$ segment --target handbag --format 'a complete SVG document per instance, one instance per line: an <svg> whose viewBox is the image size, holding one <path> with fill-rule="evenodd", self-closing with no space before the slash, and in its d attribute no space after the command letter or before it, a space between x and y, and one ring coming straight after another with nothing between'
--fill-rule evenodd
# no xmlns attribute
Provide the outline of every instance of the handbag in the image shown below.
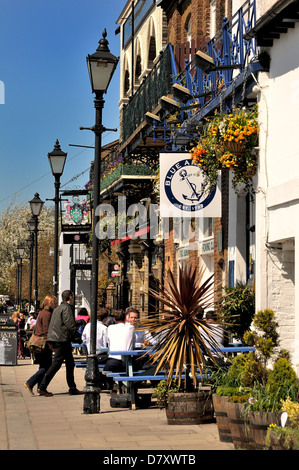
<svg viewBox="0 0 299 470"><path fill-rule="evenodd" d="M46 344L47 339L46 336L38 336L34 334L33 333L31 337L29 340L27 345L30 351L30 352L37 353L41 353L44 351Z"/></svg>

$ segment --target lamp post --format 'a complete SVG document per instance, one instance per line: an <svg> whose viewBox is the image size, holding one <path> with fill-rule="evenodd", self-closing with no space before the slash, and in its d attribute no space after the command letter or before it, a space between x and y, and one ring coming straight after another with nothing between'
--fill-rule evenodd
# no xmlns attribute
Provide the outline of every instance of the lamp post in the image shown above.
<svg viewBox="0 0 299 470"><path fill-rule="evenodd" d="M107 91L109 85L119 60L120 59L111 54L108 45L106 28L95 53L86 57L92 91L95 95L94 105L95 109L95 125L92 129L95 134L94 175L94 192L92 234L92 268L91 291L91 311L90 350L87 359L87 367L85 377L86 385L84 399L84 407L83 411L87 414L98 413L100 408L100 390L98 384L98 379L99 375L96 352L97 318L97 305L99 254L99 246L98 239L96 235L96 229L99 218L97 214L97 208L100 203L100 186L102 133L107 130L102 124L102 112L104 104L103 96Z"/></svg>
<svg viewBox="0 0 299 470"><path fill-rule="evenodd" d="M34 292L35 302L35 312L37 312L38 304L38 230L38 218L41 212L44 202L40 198L38 193L35 193L34 198L29 202L32 214L32 218L28 222L29 229L34 235L35 259L35 288Z"/></svg>
<svg viewBox="0 0 299 470"><path fill-rule="evenodd" d="M17 248L18 255L17 260L20 270L19 283L19 301L18 308L19 312L21 310L22 302L22 259L24 255L25 251L25 248L22 243Z"/></svg>
<svg viewBox="0 0 299 470"><path fill-rule="evenodd" d="M27 241L27 245L29 249L29 258L30 262L29 267L29 293L28 304L29 304L28 308L28 312L30 312L31 308L32 297L32 283L33 263L33 256L34 238L33 233L30 232L30 234L26 241Z"/></svg>
<svg viewBox="0 0 299 470"><path fill-rule="evenodd" d="M20 311L20 275L21 263L22 261L20 257L18 256L16 257L17 269L17 310Z"/></svg>
<svg viewBox="0 0 299 470"><path fill-rule="evenodd" d="M58 229L59 209L59 199L60 177L62 176L66 160L67 154L61 150L60 145L57 138L54 148L52 152L48 153L48 157L52 173L55 179L55 195L54 199L55 205L55 220L54 243L54 255L53 278L53 295L57 298L58 288L58 255L59 233Z"/></svg>

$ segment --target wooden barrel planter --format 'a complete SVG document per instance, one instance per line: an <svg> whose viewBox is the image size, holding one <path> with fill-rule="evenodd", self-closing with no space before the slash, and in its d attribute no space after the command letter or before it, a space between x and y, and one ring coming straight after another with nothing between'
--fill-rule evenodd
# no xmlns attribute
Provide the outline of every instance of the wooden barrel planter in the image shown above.
<svg viewBox="0 0 299 470"><path fill-rule="evenodd" d="M216 420L218 430L219 438L221 442L232 442L232 437L230 428L229 423L229 419L227 413L227 407L228 397L224 396L218 396L214 393L212 397L213 402L214 412Z"/></svg>
<svg viewBox="0 0 299 470"><path fill-rule="evenodd" d="M284 450L282 451L289 450L294 450L294 446L296 438L292 439L289 435L288 438L288 442L286 441L286 437L282 435L276 434L275 430L271 430L270 433L270 449L273 450Z"/></svg>
<svg viewBox="0 0 299 470"><path fill-rule="evenodd" d="M214 420L214 413L212 399L209 386L205 389L204 387L198 391L190 393L174 393L170 394L168 403L166 409L166 415L168 424L182 425L201 424L215 421Z"/></svg>
<svg viewBox="0 0 299 470"><path fill-rule="evenodd" d="M232 439L235 449L241 449L254 450L255 446L251 431L249 424L245 419L243 414L245 409L245 404L233 403L227 402L227 412Z"/></svg>
<svg viewBox="0 0 299 470"><path fill-rule="evenodd" d="M253 411L249 413L249 419L250 427L252 431L253 439L255 443L256 450L264 450L266 443L266 438L268 426L273 423L279 425L280 423L280 419L281 413L277 412L265 412Z"/></svg>

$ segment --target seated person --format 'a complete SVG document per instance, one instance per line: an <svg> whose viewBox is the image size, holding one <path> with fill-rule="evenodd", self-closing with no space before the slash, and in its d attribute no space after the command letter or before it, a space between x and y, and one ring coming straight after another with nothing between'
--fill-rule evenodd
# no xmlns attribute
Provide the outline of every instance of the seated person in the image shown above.
<svg viewBox="0 0 299 470"><path fill-rule="evenodd" d="M97 327L96 346L96 350L97 354L100 354L100 350L107 347L107 327L104 323L105 319L107 318L109 313L107 309L103 308L100 308L97 313ZM85 327L82 334L82 342L87 349L88 355L90 352L90 333L91 325L89 321ZM106 361L108 357L107 355Z"/></svg>
<svg viewBox="0 0 299 470"><path fill-rule="evenodd" d="M147 344L155 344L155 340L154 339L148 331L144 330L138 330L138 327L140 315L138 310L131 307L128 307L126 310L127 315L126 324L129 325L133 326L135 329L135 348L147 346L145 345Z"/></svg>
<svg viewBox="0 0 299 470"><path fill-rule="evenodd" d="M156 344L156 340L152 336L147 330L138 330L139 318L139 311L131 307L126 309L127 315L127 325L133 326L135 331L135 348L139 348L143 347L147 345L152 345ZM149 364L149 357L144 357L143 356L139 357L133 358L134 370L145 369L148 375L152 375L156 369L156 364Z"/></svg>
<svg viewBox="0 0 299 470"><path fill-rule="evenodd" d="M108 346L110 351L132 350L135 346L134 327L126 325L125 321L126 319L126 314L124 310L120 310L115 312L114 318L115 320L115 324L110 325L107 330L107 340ZM108 359L103 371L119 372L126 372L126 365L121 356L108 354ZM113 385L113 379L107 376L107 389L112 391Z"/></svg>

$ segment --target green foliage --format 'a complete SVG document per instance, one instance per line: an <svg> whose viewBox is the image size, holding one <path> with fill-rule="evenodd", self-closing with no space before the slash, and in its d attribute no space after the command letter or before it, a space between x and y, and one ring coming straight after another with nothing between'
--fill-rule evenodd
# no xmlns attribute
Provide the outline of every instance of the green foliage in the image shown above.
<svg viewBox="0 0 299 470"><path fill-rule="evenodd" d="M251 393L251 389L247 387L242 386L241 379L243 373L247 363L247 355L241 354L234 357L230 366L228 370L227 370L221 374L216 375L217 380L215 393L219 396L228 396L231 398L228 400L237 403L243 403L247 401Z"/></svg>
<svg viewBox="0 0 299 470"><path fill-rule="evenodd" d="M278 445L285 450L299 450L299 429L290 428L288 427L274 426L268 428L265 442L266 444L266 450L272 448L271 445Z"/></svg>
<svg viewBox="0 0 299 470"><path fill-rule="evenodd" d="M230 288L225 288L225 295L218 312L219 316L227 325L227 329L235 339L242 339L245 331L250 328L255 311L255 297L254 293L250 287L244 284L239 283L236 287Z"/></svg>
<svg viewBox="0 0 299 470"><path fill-rule="evenodd" d="M253 322L254 330L250 330L244 333L244 341L249 345L255 347L258 358L266 364L267 360L273 355L275 349L279 343L278 339L279 337L277 330L278 324L275 320L275 315L274 311L269 309L264 309L266 310L256 312L253 318Z"/></svg>
<svg viewBox="0 0 299 470"><path fill-rule="evenodd" d="M290 363L284 358L281 358L276 361L272 370L270 371L267 383L267 389L269 396L274 398L277 400L284 400L288 396L294 396L299 389L299 384L297 376Z"/></svg>
<svg viewBox="0 0 299 470"><path fill-rule="evenodd" d="M282 409L283 401L290 397L291 400L295 402L299 389L299 384L297 376L290 363L285 358L280 358L274 365L273 369L269 372L268 379L266 384L262 384L258 382L255 382L252 392L252 399L248 411L252 410L255 411L267 411L265 412L279 411Z"/></svg>
<svg viewBox="0 0 299 470"><path fill-rule="evenodd" d="M265 365L260 362L257 358L254 352L251 352L246 355L246 359L242 373L241 372L240 382L242 386L252 388L257 380L260 383L266 383L268 375L267 369L266 369Z"/></svg>
<svg viewBox="0 0 299 470"><path fill-rule="evenodd" d="M180 391L178 385L176 381L168 380L163 380L161 381L160 381L155 390L152 396L152 397L157 399L157 405L158 405L160 409L162 409L166 407L169 401L169 394L172 393Z"/></svg>

